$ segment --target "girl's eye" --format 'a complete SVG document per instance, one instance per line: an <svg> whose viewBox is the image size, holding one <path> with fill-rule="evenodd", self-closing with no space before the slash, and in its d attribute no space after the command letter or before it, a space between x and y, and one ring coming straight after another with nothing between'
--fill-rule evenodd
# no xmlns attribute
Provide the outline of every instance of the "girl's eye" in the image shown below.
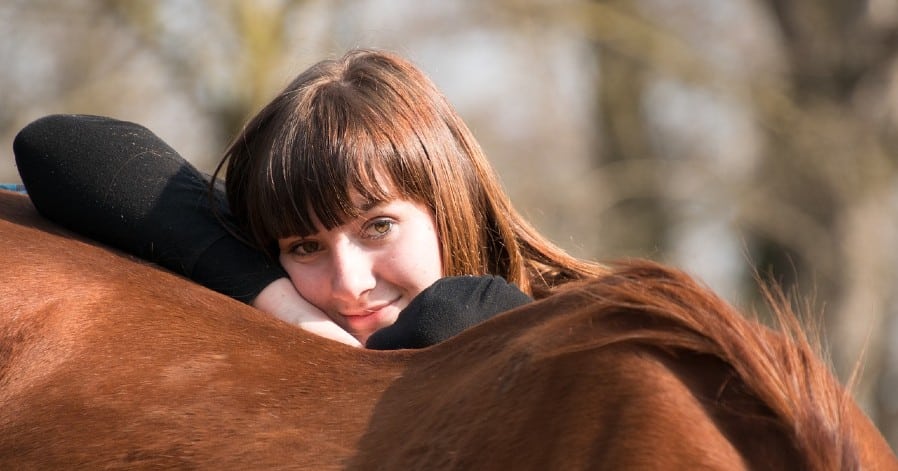
<svg viewBox="0 0 898 471"><path fill-rule="evenodd" d="M377 219L366 226L364 230L364 235L370 238L377 239L386 236L393 229L394 223L393 221L386 219Z"/></svg>
<svg viewBox="0 0 898 471"><path fill-rule="evenodd" d="M321 250L320 244L316 241L300 241L293 245L291 252L297 255L304 256L310 255Z"/></svg>

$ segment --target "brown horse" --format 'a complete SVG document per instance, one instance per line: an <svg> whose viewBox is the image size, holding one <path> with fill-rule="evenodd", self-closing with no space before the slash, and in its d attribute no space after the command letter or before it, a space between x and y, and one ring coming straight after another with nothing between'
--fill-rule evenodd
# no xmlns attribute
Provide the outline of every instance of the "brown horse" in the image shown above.
<svg viewBox="0 0 898 471"><path fill-rule="evenodd" d="M351 348L310 334L171 274L72 236L41 219L24 196L0 193L0 300L0 469L147 468L288 469L898 469L898 462L880 434L828 372L787 312L781 315L787 326L776 332L746 319L684 274L646 261L622 264L610 275L499 316L435 347L417 351L377 352Z"/></svg>

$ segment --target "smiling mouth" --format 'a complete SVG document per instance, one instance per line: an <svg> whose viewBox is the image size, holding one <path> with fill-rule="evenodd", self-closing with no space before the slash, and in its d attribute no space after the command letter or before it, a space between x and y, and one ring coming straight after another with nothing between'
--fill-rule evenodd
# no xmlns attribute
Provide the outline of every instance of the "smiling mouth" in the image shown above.
<svg viewBox="0 0 898 471"><path fill-rule="evenodd" d="M340 315L347 318L351 318L353 317L358 318L370 316L377 313L390 306L394 305L399 298L398 297L395 299L390 301L376 306L354 311L340 312Z"/></svg>
<svg viewBox="0 0 898 471"><path fill-rule="evenodd" d="M381 310L381 309L387 305L375 308L371 308L358 311L346 312L341 312L340 315L347 318L360 318L369 316L374 314Z"/></svg>
<svg viewBox="0 0 898 471"><path fill-rule="evenodd" d="M342 316L346 318L362 318L370 316L378 312L379 308L377 309L368 309L361 311L350 313L341 313Z"/></svg>

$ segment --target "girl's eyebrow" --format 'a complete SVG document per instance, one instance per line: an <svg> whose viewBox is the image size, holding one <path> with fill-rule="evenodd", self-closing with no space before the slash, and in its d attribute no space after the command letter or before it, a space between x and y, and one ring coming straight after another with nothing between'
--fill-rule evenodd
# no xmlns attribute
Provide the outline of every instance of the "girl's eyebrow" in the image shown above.
<svg viewBox="0 0 898 471"><path fill-rule="evenodd" d="M382 201L373 200L369 200L358 206L359 210L363 213L367 212L382 204Z"/></svg>
<svg viewBox="0 0 898 471"><path fill-rule="evenodd" d="M384 200L374 199L367 199L360 202L356 206L360 213L365 213L370 211L375 208L386 204L395 198L389 198Z"/></svg>

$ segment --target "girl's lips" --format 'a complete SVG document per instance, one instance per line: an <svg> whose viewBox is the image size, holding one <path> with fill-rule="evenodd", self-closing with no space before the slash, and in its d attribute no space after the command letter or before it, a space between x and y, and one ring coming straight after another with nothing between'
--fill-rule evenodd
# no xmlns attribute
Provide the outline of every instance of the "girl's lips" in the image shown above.
<svg viewBox="0 0 898 471"><path fill-rule="evenodd" d="M398 316L398 309L394 309L396 303L398 299L378 306L361 310L345 312L340 313L351 333L355 334L365 333L369 334L381 328L392 324Z"/></svg>
<svg viewBox="0 0 898 471"><path fill-rule="evenodd" d="M374 314L396 304L402 297L401 295L395 297L396 298L389 301L359 309L342 311L338 311L340 315L345 318L358 317L366 317Z"/></svg>
<svg viewBox="0 0 898 471"><path fill-rule="evenodd" d="M358 317L366 317L374 314L386 307L390 305L390 303L389 303L373 308L368 308L356 311L342 312L341 313L342 316L347 318Z"/></svg>

